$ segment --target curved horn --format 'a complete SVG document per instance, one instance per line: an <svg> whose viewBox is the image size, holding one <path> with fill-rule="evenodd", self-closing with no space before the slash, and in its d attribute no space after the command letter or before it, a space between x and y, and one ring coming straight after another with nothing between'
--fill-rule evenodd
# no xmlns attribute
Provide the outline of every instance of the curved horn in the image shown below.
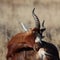
<svg viewBox="0 0 60 60"><path fill-rule="evenodd" d="M43 33L46 29L44 26L45 19L44 21L43 19L42 25L42 29L41 27L40 32L41 38L44 38Z"/></svg>
<svg viewBox="0 0 60 60"><path fill-rule="evenodd" d="M42 27L41 31L45 31L46 29L44 25L45 21L44 19L42 23Z"/></svg>
<svg viewBox="0 0 60 60"><path fill-rule="evenodd" d="M24 25L22 22L21 25L25 31L29 31L28 30Z"/></svg>
<svg viewBox="0 0 60 60"><path fill-rule="evenodd" d="M35 11L35 7L32 12L34 20L35 20L36 28L40 28L40 23L39 19L34 12Z"/></svg>
<svg viewBox="0 0 60 60"><path fill-rule="evenodd" d="M43 20L42 25L43 28L44 26L45 20Z"/></svg>

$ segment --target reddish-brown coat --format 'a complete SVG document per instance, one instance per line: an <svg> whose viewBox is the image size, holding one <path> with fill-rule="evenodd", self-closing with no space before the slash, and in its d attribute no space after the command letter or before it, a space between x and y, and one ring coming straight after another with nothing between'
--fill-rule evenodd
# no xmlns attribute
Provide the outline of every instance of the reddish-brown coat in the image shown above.
<svg viewBox="0 0 60 60"><path fill-rule="evenodd" d="M35 37L36 39L35 31L38 31L38 29L34 28L35 29L31 29L26 32L20 33L19 33L13 37L12 38L8 43L7 47L8 49L7 56L7 60L8 60L8 58L14 55L17 48L18 49L25 47L29 47L33 48L35 44Z"/></svg>

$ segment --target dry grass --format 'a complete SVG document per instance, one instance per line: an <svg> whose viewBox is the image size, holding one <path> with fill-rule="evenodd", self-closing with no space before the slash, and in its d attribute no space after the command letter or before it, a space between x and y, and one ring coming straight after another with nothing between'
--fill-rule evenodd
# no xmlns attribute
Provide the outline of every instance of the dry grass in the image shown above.
<svg viewBox="0 0 60 60"><path fill-rule="evenodd" d="M43 0L0 0L0 60L6 60L6 56L7 48L6 48L9 38L10 40L12 36L22 31L23 31L21 27L19 22L23 22L25 24L30 28L33 28L34 26L34 20L32 16L32 10L35 6L36 10L36 13L39 18L41 22L41 24L44 19L45 21L45 25L47 29L45 32L45 40L54 44L57 46L58 50L60 50L60 3L59 5L60 0L46 0L46 2Z"/></svg>

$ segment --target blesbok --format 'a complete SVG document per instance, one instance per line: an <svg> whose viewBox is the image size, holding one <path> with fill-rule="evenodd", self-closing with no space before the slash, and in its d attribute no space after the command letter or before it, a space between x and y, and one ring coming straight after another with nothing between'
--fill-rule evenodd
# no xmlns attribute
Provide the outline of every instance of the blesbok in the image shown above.
<svg viewBox="0 0 60 60"><path fill-rule="evenodd" d="M12 38L8 43L7 48L8 48L7 55L7 60L38 60L42 59L43 60L58 60L59 59L58 50L57 49L53 44L42 41L42 38L45 36L42 35L45 30L44 23L44 22L43 20L42 27L44 28L40 28L40 22L38 18L34 12L35 8L34 8L32 12L36 25L35 28L27 30L24 26L23 24L23 28L25 29L25 32L19 33L13 37Z"/></svg>
<svg viewBox="0 0 60 60"><path fill-rule="evenodd" d="M30 28L27 32L26 29L25 30L26 32L18 33L17 35L13 36L11 40L9 41L7 46L8 50L7 55L7 60L11 59L17 52L18 51L22 50L24 47L25 51L27 47L27 50L31 49L32 50L34 48L36 36L37 36L37 33L40 33L40 24L39 20L35 14L34 11L36 9L33 9L32 14L33 12L33 16L35 20L36 25L35 28L31 29Z"/></svg>

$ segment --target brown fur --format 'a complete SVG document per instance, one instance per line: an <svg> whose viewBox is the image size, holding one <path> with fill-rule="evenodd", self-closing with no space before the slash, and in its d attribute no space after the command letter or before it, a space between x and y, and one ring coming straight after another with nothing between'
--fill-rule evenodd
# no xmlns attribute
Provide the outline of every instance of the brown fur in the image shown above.
<svg viewBox="0 0 60 60"><path fill-rule="evenodd" d="M39 30L35 28L33 29L31 29L26 32L22 33L19 33L13 37L12 38L8 43L7 47L8 49L7 56L7 60L10 58L8 57L11 57L15 55L16 50L23 48L28 48L26 47L34 48L36 35L35 32Z"/></svg>

